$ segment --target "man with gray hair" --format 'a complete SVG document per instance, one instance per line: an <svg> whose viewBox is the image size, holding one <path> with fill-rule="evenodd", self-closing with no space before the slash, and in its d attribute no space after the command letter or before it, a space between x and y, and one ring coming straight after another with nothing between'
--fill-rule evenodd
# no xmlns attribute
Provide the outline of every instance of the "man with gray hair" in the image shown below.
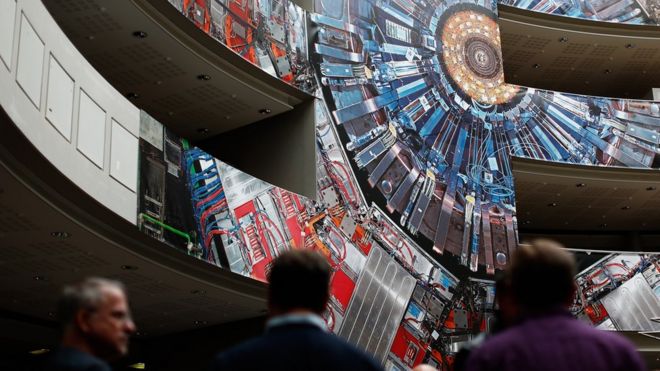
<svg viewBox="0 0 660 371"><path fill-rule="evenodd" d="M61 322L63 334L60 348L49 360L48 370L65 371L85 370L94 371L110 371L110 366L105 362L124 355L128 352L128 345L129 337L136 329L131 317L123 284L117 281L93 277L85 279L81 282L64 288L58 305L58 318Z"/></svg>

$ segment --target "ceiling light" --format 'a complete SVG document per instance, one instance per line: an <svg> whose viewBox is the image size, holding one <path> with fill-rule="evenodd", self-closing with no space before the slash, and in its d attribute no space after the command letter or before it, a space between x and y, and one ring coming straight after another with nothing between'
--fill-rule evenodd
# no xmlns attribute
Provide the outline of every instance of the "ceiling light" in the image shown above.
<svg viewBox="0 0 660 371"><path fill-rule="evenodd" d="M610 74L611 72L611 70L609 69L605 69L604 72L606 74Z"/></svg>
<svg viewBox="0 0 660 371"><path fill-rule="evenodd" d="M566 43L564 42L568 42L568 38L564 36L563 35L560 39L559 37L559 42Z"/></svg>
<svg viewBox="0 0 660 371"><path fill-rule="evenodd" d="M135 99L139 98L139 94L138 94L134 92L129 92L125 94L126 98L131 99Z"/></svg>
<svg viewBox="0 0 660 371"><path fill-rule="evenodd" d="M47 279L44 276L36 275L32 277L34 278L33 279L37 281L44 281Z"/></svg>
<svg viewBox="0 0 660 371"><path fill-rule="evenodd" d="M198 133L203 134L207 134L209 133L209 129L207 128L198 128L197 131Z"/></svg>
<svg viewBox="0 0 660 371"><path fill-rule="evenodd" d="M71 237L71 234L67 232L63 231L54 231L50 233L51 237L63 240L68 238Z"/></svg>
<svg viewBox="0 0 660 371"><path fill-rule="evenodd" d="M586 184L584 183L577 183L576 186L577 187L579 188L586 187Z"/></svg>
<svg viewBox="0 0 660 371"><path fill-rule="evenodd" d="M136 31L131 34L134 36L134 37L142 39L147 37L149 35L146 32L142 31Z"/></svg>
<svg viewBox="0 0 660 371"><path fill-rule="evenodd" d="M542 66L541 65L537 63L532 66L534 69L538 69Z"/></svg>
<svg viewBox="0 0 660 371"><path fill-rule="evenodd" d="M40 348L42 349L37 349L29 351L29 354L36 355L40 355L45 354L50 352L50 349L46 348Z"/></svg>
<svg viewBox="0 0 660 371"><path fill-rule="evenodd" d="M554 202L550 203L546 206L550 207L554 207L558 206L558 203Z"/></svg>
<svg viewBox="0 0 660 371"><path fill-rule="evenodd" d="M658 188L654 186L650 186L645 189L648 191L653 191L657 189Z"/></svg>
<svg viewBox="0 0 660 371"><path fill-rule="evenodd" d="M211 80L211 76L205 74L201 74L197 76L197 79L204 81L208 81Z"/></svg>
<svg viewBox="0 0 660 371"><path fill-rule="evenodd" d="M137 266L127 265L121 265L121 269L123 270L127 270L131 271L134 270L138 270L138 268Z"/></svg>
<svg viewBox="0 0 660 371"><path fill-rule="evenodd" d="M621 210L628 210L632 207L628 206L625 206L621 207Z"/></svg>
<svg viewBox="0 0 660 371"><path fill-rule="evenodd" d="M636 45L631 43L627 43L625 47L628 49L636 48L635 47Z"/></svg>
<svg viewBox="0 0 660 371"><path fill-rule="evenodd" d="M272 112L271 110L267 108L263 108L258 111L261 115L267 115L271 113Z"/></svg>

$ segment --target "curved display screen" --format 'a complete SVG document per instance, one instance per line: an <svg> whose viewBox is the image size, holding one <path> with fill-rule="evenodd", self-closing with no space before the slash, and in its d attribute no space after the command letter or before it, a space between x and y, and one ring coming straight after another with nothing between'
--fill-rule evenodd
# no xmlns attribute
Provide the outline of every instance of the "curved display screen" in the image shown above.
<svg viewBox="0 0 660 371"><path fill-rule="evenodd" d="M266 280L271 260L288 248L308 248L322 252L333 266L332 297L325 315L329 328L370 352L392 370L406 369L420 363L450 364L459 346L493 324L494 272L505 267L519 240L510 156L588 165L660 168L660 108L658 103L596 98L529 89L505 84L494 3L489 1L316 0L316 13L308 15L317 28L310 64L314 69L309 87L318 86L317 128L317 200L307 199L254 178L227 165L180 139L144 114L141 121L140 228L147 233L201 259L258 280ZM576 280L580 290L572 309L575 315L605 330L660 331L660 325L649 318L660 317L660 255L576 253L581 268ZM225 25L233 19L235 5L265 12L262 1L217 1L203 9L225 9ZM651 303L656 305L623 305L632 297L635 303ZM281 2L271 1L269 10L279 9Z"/></svg>
<svg viewBox="0 0 660 371"><path fill-rule="evenodd" d="M305 91L311 91L313 87L313 73L308 60L306 14L304 10L288 0L168 0L171 4L191 21L195 26L245 59L274 76Z"/></svg>
<svg viewBox="0 0 660 371"><path fill-rule="evenodd" d="M650 168L660 167L659 145L660 109L658 103L605 99L536 90L504 84L499 35L491 2L436 1L423 7L414 2L397 1L372 7L369 1L347 3L321 1L324 13L311 16L321 29L315 49L321 60L318 69L324 92L347 156L368 202L377 205L423 247L441 254L459 257L460 263L474 272L483 271L490 274L507 263L509 253L516 245L517 222L510 156L580 164Z"/></svg>

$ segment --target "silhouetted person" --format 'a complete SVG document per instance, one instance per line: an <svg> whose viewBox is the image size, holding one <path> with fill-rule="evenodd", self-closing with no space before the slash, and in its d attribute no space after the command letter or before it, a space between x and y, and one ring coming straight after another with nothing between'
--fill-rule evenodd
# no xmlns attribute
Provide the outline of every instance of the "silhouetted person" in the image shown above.
<svg viewBox="0 0 660 371"><path fill-rule="evenodd" d="M331 269L325 258L313 251L293 250L284 253L274 260L269 275L268 303L270 319L267 323L265 334L217 355L212 364L212 370L367 370L382 370L373 359L328 331L325 323L321 316L325 309L329 298L329 285L331 274Z"/></svg>
<svg viewBox="0 0 660 371"><path fill-rule="evenodd" d="M557 243L547 240L536 240L530 245L521 246L513 253L510 266L507 268L510 281L512 297L517 306L519 320L514 326L486 340L483 345L471 353L467 367L469 371L486 370L564 370L568 371L577 370L617 370L636 371L645 369L643 361L633 346L624 339L615 334L596 329L574 318L567 309L573 301L576 289L574 280L576 268L573 256Z"/></svg>
<svg viewBox="0 0 660 371"><path fill-rule="evenodd" d="M58 306L58 316L62 326L63 334L60 348L50 357L46 370L61 371L76 371L80 370L91 371L106 371L112 368L105 362L125 355L128 351L129 336L136 330L131 317L124 288L120 282L99 278L88 278L81 282L64 288Z"/></svg>

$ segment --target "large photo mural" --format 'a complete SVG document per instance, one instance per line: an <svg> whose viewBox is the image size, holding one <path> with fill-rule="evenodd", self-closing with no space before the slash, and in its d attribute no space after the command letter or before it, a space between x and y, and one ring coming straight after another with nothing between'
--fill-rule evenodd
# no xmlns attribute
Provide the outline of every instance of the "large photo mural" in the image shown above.
<svg viewBox="0 0 660 371"><path fill-rule="evenodd" d="M517 245L515 202L510 156L592 165L656 168L660 166L658 147L660 111L657 103L602 99L531 89L504 84L499 36L493 2L430 1L422 3L401 0L388 2L352 1L320 1L321 14L311 15L320 28L314 51L322 58L318 68L324 93L351 164L368 200L380 206L412 237L427 250L460 258L460 264L475 272L483 270L489 275L506 265L510 252Z"/></svg>
<svg viewBox="0 0 660 371"><path fill-rule="evenodd" d="M313 73L309 63L307 47L307 20L305 11L289 0L168 0L172 5L192 22L198 28L248 61L276 77L302 90L309 91L313 89Z"/></svg>
<svg viewBox="0 0 660 371"><path fill-rule="evenodd" d="M325 316L329 329L373 353L390 370L406 370L424 361L450 370L457 350L480 332L489 331L495 324L495 284L492 277L481 278L460 264L441 264L405 233L377 205L368 203L360 194L359 185L343 167L348 166L330 121L320 106L317 121L319 190L317 200L311 200L273 186L229 166L179 139L143 115L141 143L142 155L142 203L153 218L141 217L143 231L186 253L254 279L265 280L271 260L286 249L305 248L316 250L326 256L334 271L331 286L331 298ZM576 281L579 291L571 310L579 318L605 330L660 331L660 325L649 319L660 315L660 256L652 255L575 252L580 268ZM157 223L156 201L163 199L165 223ZM191 210L187 218L174 219L166 215L186 209ZM169 155L157 149L169 147Z"/></svg>
<svg viewBox="0 0 660 371"><path fill-rule="evenodd" d="M660 108L657 103L585 97L505 85L494 1L317 0L315 13L307 15L316 29L310 65L314 70L310 86L317 86L316 126L317 170L317 196L312 200L274 186L235 169L176 136L144 113L141 118L140 157L140 228L153 237L202 260L256 280L266 281L270 262L284 250L300 248L319 250L333 267L331 299L324 317L331 330L371 353L390 370L407 370L423 362L450 370L457 350L479 333L490 330L495 322L495 274L505 267L519 240L511 164L511 156L598 166L660 167ZM648 319L660 316L660 255L575 252L581 270L576 279L579 291L571 310L576 317L607 330L660 331L660 324ZM208 10L221 5L264 10L260 1L219 1L208 2ZM630 296L647 305L629 306ZM273 1L271 11L283 2Z"/></svg>

